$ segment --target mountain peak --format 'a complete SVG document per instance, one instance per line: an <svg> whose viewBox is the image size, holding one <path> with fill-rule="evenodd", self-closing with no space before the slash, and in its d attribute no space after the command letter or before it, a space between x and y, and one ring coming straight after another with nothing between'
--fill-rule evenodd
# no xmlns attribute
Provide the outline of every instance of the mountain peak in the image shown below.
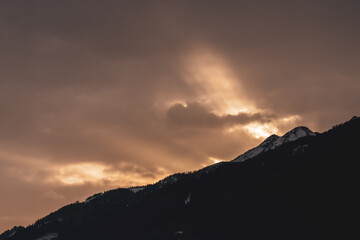
<svg viewBox="0 0 360 240"><path fill-rule="evenodd" d="M360 117L356 116L353 116L350 120L350 121L359 120L360 118Z"/></svg>
<svg viewBox="0 0 360 240"><path fill-rule="evenodd" d="M264 140L261 144L262 144L275 141L276 140L281 137L277 136L279 135L273 134L271 135Z"/></svg>
<svg viewBox="0 0 360 240"><path fill-rule="evenodd" d="M298 126L300 127L297 127L288 132L284 135L281 137L288 141L293 141L299 138L307 136L313 136L316 134L306 127L302 126Z"/></svg>
<svg viewBox="0 0 360 240"><path fill-rule="evenodd" d="M258 155L261 153L271 150L285 143L297 140L298 139L307 136L315 136L316 134L306 127L304 126L300 126L293 129L282 136L280 138L279 136L274 134L265 139L260 145L250 150L239 156L232 161L237 162L241 162Z"/></svg>

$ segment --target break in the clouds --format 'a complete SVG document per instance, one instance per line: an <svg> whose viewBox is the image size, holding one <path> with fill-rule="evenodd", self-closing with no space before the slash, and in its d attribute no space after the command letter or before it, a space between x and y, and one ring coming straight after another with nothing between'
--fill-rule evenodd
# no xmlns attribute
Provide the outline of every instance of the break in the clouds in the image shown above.
<svg viewBox="0 0 360 240"><path fill-rule="evenodd" d="M219 160L230 160L258 143L265 137L273 133L281 134L298 125L305 125L316 131L322 131L359 113L360 102L359 65L360 60L359 1L353 1L91 1L16 0L0 2L0 191L3 197L0 201L0 231L13 225L26 224L63 205L106 189L151 183L173 172L193 170Z"/></svg>

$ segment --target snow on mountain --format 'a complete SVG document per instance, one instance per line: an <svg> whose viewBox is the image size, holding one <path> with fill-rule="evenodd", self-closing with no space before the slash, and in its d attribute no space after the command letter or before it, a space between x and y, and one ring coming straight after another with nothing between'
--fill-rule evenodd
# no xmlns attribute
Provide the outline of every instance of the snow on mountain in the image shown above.
<svg viewBox="0 0 360 240"><path fill-rule="evenodd" d="M47 234L39 238L36 239L38 240L50 240L58 238L58 233L51 233Z"/></svg>
<svg viewBox="0 0 360 240"><path fill-rule="evenodd" d="M259 146L248 151L231 161L234 162L242 162L258 155L261 153L271 150L285 143L289 142L294 141L302 137L308 136L312 136L317 135L306 127L302 127L297 127L287 133L281 137L276 135L272 135L265 139ZM148 188L150 186L154 186L158 189L168 186L175 183L181 178L181 174L173 174L163 179L152 185L142 186L133 187L127 188L134 193L141 191ZM222 165L226 162L220 162L208 166L199 170L194 172L198 177L200 177L205 174L205 175L217 169L217 168ZM88 203L93 200L101 196L104 193L100 193L92 196L86 199L84 203ZM186 200L186 204L190 201L190 197Z"/></svg>
<svg viewBox="0 0 360 240"><path fill-rule="evenodd" d="M133 193L136 193L144 189L146 187L132 187L127 189L131 190Z"/></svg>
<svg viewBox="0 0 360 240"><path fill-rule="evenodd" d="M184 202L185 204L186 205L190 204L191 198L191 194L190 192L187 198L187 200L186 198Z"/></svg>
<svg viewBox="0 0 360 240"><path fill-rule="evenodd" d="M176 182L179 180L177 176L180 174L174 174L172 175L171 175L161 180L154 184L159 188L159 189L165 187L163 186L167 186Z"/></svg>
<svg viewBox="0 0 360 240"><path fill-rule="evenodd" d="M234 159L233 162L242 162L246 160L254 157L264 152L266 152L275 148L285 143L297 140L298 139L307 136L313 136L317 135L306 127L300 126L301 127L297 127L280 137L274 134L265 139L260 145L248 151Z"/></svg>

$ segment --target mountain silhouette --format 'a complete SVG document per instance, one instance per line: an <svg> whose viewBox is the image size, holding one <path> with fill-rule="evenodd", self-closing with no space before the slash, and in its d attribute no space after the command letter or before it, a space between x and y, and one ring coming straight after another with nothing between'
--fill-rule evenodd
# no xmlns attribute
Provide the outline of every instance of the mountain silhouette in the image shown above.
<svg viewBox="0 0 360 240"><path fill-rule="evenodd" d="M194 172L174 174L154 184L141 187L121 188L93 195L82 202L73 203L54 212L27 227L15 227L0 235L0 240L100 239L157 239L211 240L216 239L274 239L278 240L301 239L348 239L346 235L356 236L357 228L352 217L356 216L358 182L357 164L359 157L360 117L354 117L347 122L338 125L323 133L314 133L305 127L298 127L280 137L273 134L257 147L248 151L231 161L218 163Z"/></svg>

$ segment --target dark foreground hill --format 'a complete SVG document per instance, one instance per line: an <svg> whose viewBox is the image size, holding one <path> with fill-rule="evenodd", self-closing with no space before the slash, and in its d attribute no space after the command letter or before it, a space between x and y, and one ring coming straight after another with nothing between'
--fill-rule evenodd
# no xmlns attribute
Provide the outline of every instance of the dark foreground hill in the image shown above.
<svg viewBox="0 0 360 240"><path fill-rule="evenodd" d="M220 239L288 239L357 239L355 234L349 238L344 236L357 233L357 227L353 218L358 203L355 197L358 190L359 176L357 166L359 160L360 138L360 118L356 117L321 134L314 134L304 127L282 137L272 136L259 145L260 149L249 151L247 157L237 157L235 161L214 165L192 173L173 175L155 184L141 188L117 189L89 197L85 202L68 205L25 228L17 227L0 235L0 240L5 240L94 239L135 239L144 240L199 239L203 240ZM308 133L297 140L293 137L304 133Z"/></svg>

